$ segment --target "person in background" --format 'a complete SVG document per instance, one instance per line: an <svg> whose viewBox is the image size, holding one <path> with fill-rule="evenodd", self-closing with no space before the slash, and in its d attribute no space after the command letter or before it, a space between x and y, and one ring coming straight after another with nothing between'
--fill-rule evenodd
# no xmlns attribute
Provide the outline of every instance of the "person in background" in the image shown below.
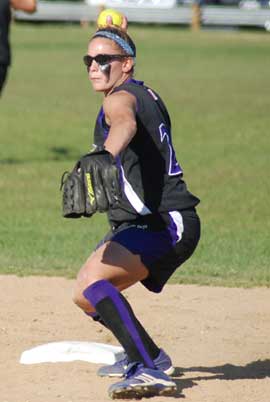
<svg viewBox="0 0 270 402"><path fill-rule="evenodd" d="M11 54L9 38L9 31L11 19L11 9L17 10L21 10L30 13L36 12L36 0L0 0L0 97L7 78L8 73L8 69L11 63Z"/></svg>

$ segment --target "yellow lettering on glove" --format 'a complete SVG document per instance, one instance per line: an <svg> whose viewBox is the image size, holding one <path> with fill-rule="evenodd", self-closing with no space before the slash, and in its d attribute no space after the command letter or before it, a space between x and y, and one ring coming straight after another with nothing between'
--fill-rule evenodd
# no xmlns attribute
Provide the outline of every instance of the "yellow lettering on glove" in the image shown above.
<svg viewBox="0 0 270 402"><path fill-rule="evenodd" d="M91 206L95 201L95 198L93 189L91 179L90 173L86 173L85 176L86 174L87 185L87 189L90 202Z"/></svg>

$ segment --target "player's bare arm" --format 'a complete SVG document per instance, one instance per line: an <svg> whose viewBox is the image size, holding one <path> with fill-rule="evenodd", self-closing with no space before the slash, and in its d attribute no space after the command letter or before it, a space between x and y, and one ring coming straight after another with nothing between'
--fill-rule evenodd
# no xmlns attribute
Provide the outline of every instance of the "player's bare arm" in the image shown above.
<svg viewBox="0 0 270 402"><path fill-rule="evenodd" d="M106 122L110 127L109 134L104 144L105 148L114 156L118 155L122 150L126 148L134 136L137 130L136 117L135 119L136 111L136 100L134 96L124 91L120 91L106 97L103 104Z"/></svg>
<svg viewBox="0 0 270 402"><path fill-rule="evenodd" d="M36 11L36 0L10 0L10 3L11 7L17 10L21 10L30 13L32 13Z"/></svg>

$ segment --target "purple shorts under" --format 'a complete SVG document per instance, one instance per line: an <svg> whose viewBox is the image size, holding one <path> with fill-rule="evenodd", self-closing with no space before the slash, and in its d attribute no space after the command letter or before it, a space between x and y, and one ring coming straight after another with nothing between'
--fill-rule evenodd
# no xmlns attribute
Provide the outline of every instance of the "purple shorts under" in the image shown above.
<svg viewBox="0 0 270 402"><path fill-rule="evenodd" d="M185 262L193 253L198 243L200 236L200 220L194 208L191 209L182 211L171 211L162 215L164 220L162 225L159 228L148 216L142 217L134 221L120 223L108 233L98 245L97 248L108 241L113 241L120 244L134 254L139 255L143 263L149 271L148 277L141 282L149 290L157 293L160 292L165 284L177 268Z"/></svg>

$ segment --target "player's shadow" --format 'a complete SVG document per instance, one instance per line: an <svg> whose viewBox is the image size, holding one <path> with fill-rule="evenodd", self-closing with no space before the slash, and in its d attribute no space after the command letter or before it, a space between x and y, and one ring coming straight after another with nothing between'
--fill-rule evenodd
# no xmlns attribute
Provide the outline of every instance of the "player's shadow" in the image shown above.
<svg viewBox="0 0 270 402"><path fill-rule="evenodd" d="M79 157L80 156L78 152L70 148L66 147L52 147L50 148L51 154L51 159L59 161L65 160L63 161L70 160L76 161Z"/></svg>
<svg viewBox="0 0 270 402"><path fill-rule="evenodd" d="M7 165L13 165L22 163L23 162L18 159L9 157L8 158L0 159L0 164Z"/></svg>
<svg viewBox="0 0 270 402"><path fill-rule="evenodd" d="M48 154L45 158L40 157L36 158L34 156L30 158L21 159L21 158L8 157L1 159L0 160L0 165L14 165L23 164L31 162L54 161L72 161L75 163L79 158L81 156L79 152L73 149L66 147L50 147L48 150Z"/></svg>
<svg viewBox="0 0 270 402"><path fill-rule="evenodd" d="M234 365L229 363L221 366L209 367L200 366L187 368L181 367L176 367L175 372L173 378L177 385L178 391L176 398L182 398L186 397L182 393L184 389L189 388L196 386L199 381L220 380L228 380L251 379L261 379L265 378L270 377L270 358L265 360L260 360L241 366ZM188 376L188 378L180 378L184 376ZM196 373L193 377L192 373Z"/></svg>

